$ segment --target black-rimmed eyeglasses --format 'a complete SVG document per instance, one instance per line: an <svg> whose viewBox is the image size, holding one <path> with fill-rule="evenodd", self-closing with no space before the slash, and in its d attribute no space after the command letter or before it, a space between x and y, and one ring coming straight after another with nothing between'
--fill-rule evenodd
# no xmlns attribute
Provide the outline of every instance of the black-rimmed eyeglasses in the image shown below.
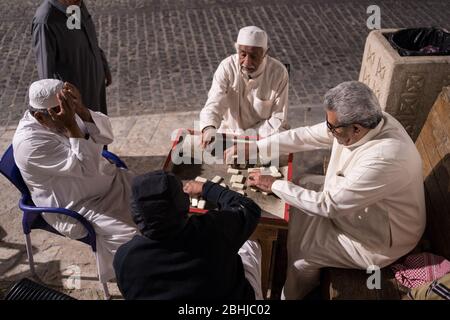
<svg viewBox="0 0 450 320"><path fill-rule="evenodd" d="M329 121L328 123L328 120L326 116L326 123L327 127L332 134L336 134L336 129L346 127L350 126L348 124L340 125L335 125L337 126L332 125Z"/></svg>

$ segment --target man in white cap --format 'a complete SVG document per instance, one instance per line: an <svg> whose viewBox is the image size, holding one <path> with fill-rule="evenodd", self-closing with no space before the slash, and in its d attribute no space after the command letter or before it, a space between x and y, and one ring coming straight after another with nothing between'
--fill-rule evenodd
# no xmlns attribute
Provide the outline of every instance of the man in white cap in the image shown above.
<svg viewBox="0 0 450 320"><path fill-rule="evenodd" d="M86 218L94 227L97 237L97 261L100 279L103 283L115 277L112 263L115 252L120 245L130 240L136 234L136 227L131 218L130 203L132 174L126 170L119 169L101 156L103 145L111 143L113 139L112 128L108 117L102 113L90 111L84 106L78 89L72 85L55 79L43 79L33 83L29 90L29 108L20 121L13 139L13 147L15 160L28 187L35 205L43 207L61 207L76 211ZM59 232L73 239L83 238L86 234L85 228L70 217L44 213L43 218Z"/></svg>
<svg viewBox="0 0 450 320"><path fill-rule="evenodd" d="M216 131L233 134L243 134L246 129L254 129L259 136L265 137L288 128L286 117L288 106L288 73L286 68L282 63L268 55L268 41L266 32L255 26L248 26L240 29L236 43L237 53L230 56L222 61L215 73L207 101L200 114L200 129L202 133L202 146L206 147L214 139Z"/></svg>

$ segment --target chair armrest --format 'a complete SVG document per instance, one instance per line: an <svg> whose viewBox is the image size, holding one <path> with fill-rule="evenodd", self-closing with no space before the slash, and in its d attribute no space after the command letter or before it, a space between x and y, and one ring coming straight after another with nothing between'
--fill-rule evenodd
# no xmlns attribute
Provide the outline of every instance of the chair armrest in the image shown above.
<svg viewBox="0 0 450 320"><path fill-rule="evenodd" d="M31 205L26 204L27 200L27 197L22 197L19 202L19 208L25 212L29 213L40 214L44 212L49 213L60 214L71 217L81 223L87 231L89 236L93 239L96 239L96 234L94 229L92 225L82 216L78 213L69 209L52 207L38 207Z"/></svg>
<svg viewBox="0 0 450 320"><path fill-rule="evenodd" d="M113 163L119 168L121 168L128 169L128 167L126 165L118 156L111 152L106 150L103 150L102 152L102 156Z"/></svg>

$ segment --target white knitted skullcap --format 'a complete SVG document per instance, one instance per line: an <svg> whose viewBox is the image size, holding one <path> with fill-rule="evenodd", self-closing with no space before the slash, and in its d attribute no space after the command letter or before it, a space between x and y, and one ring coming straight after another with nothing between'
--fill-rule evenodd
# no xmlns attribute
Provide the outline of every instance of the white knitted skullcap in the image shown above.
<svg viewBox="0 0 450 320"><path fill-rule="evenodd" d="M267 49L268 41L266 32L258 27L254 26L248 26L240 29L237 39L236 43L239 45L251 46L256 47L262 47L263 49Z"/></svg>
<svg viewBox="0 0 450 320"><path fill-rule="evenodd" d="M60 80L52 79L42 79L32 83L29 89L29 105L36 109L45 109L52 108L59 105L56 94L61 91L64 83Z"/></svg>

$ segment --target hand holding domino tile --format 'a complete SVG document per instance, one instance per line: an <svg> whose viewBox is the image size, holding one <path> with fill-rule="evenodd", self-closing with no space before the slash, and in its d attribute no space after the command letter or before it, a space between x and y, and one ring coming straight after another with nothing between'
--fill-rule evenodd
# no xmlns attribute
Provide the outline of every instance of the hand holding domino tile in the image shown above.
<svg viewBox="0 0 450 320"><path fill-rule="evenodd" d="M273 182L278 179L270 175L263 175L259 172L255 171L250 173L247 179L247 186L251 187L253 186L259 189L264 192L270 193Z"/></svg>
<svg viewBox="0 0 450 320"><path fill-rule="evenodd" d="M190 181L186 182L183 188L183 191L188 194L192 197L195 197L201 194L203 189L204 182L192 181L191 179Z"/></svg>

